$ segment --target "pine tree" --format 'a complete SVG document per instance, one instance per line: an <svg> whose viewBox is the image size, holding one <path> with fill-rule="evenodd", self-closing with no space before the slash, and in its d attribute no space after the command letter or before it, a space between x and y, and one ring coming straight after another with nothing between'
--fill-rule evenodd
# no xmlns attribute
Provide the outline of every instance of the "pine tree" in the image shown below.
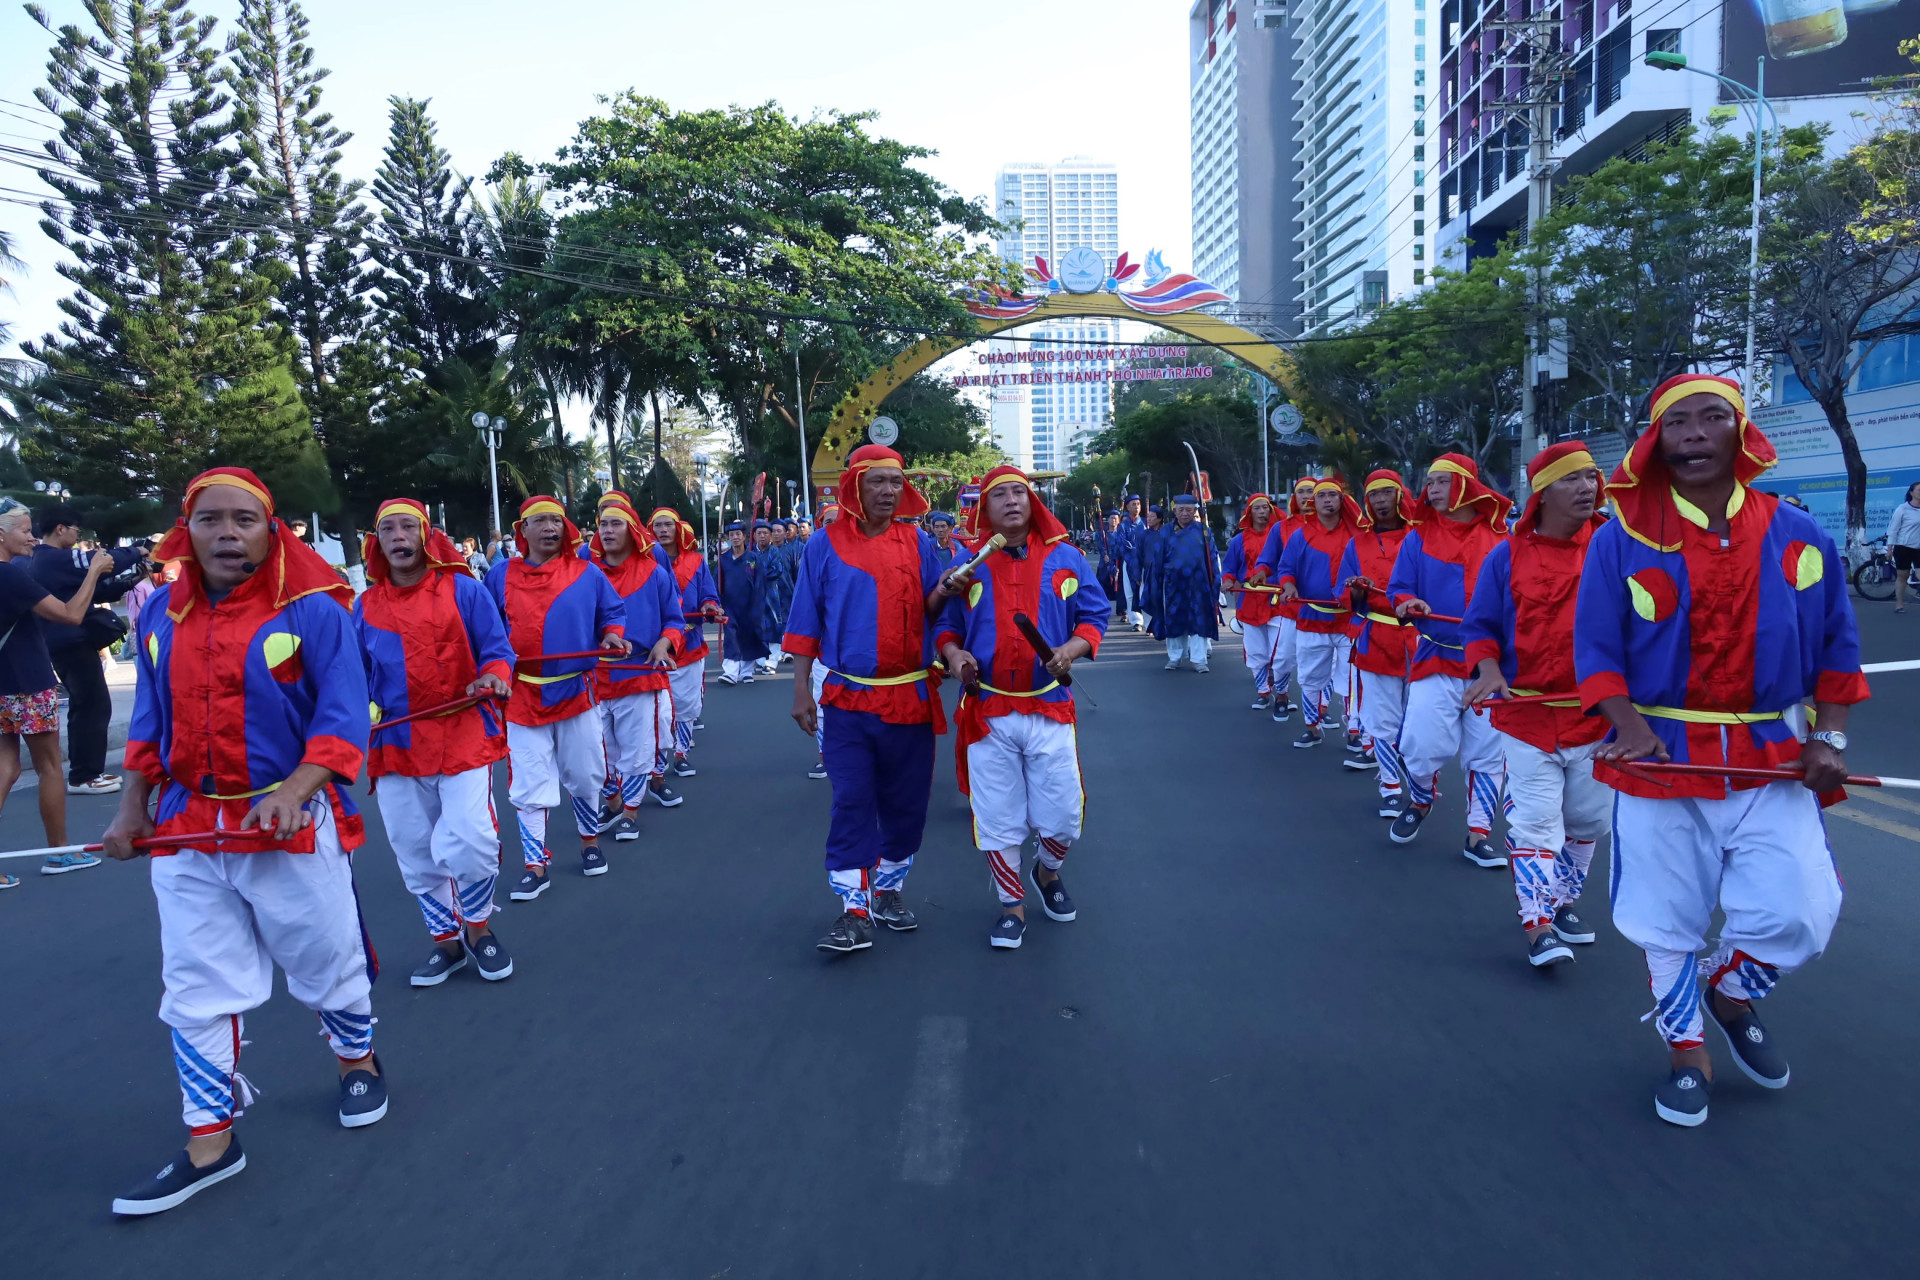
<svg viewBox="0 0 1920 1280"><path fill-rule="evenodd" d="M41 422L23 442L23 458L82 493L113 499L177 500L191 476L210 465L251 465L271 483L298 483L309 495L321 488L320 461L289 366L294 346L274 315L274 298L286 270L267 255L248 217L248 167L238 145L236 119L222 87L212 20L194 16L181 0L87 0L94 31L54 26L36 6L28 12L56 37L38 100L61 120L40 176L57 194L43 204L42 229L76 261L58 268L75 286L60 331L22 349L48 368L35 393Z"/></svg>
<svg viewBox="0 0 1920 1280"><path fill-rule="evenodd" d="M428 101L390 97L390 136L371 190L382 210L367 246L385 273L378 284L386 324L394 340L419 355L431 383L436 368L455 358L484 371L496 353L490 282L478 263L482 253L468 200L472 179L459 178L452 170L448 153L437 144L437 128L427 113Z"/></svg>

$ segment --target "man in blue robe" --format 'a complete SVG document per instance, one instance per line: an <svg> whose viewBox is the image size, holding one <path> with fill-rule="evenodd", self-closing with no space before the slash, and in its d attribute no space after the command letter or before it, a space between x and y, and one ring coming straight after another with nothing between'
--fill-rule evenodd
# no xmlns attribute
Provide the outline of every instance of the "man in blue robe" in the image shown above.
<svg viewBox="0 0 1920 1280"><path fill-rule="evenodd" d="M727 528L728 548L715 562L721 605L728 618L723 634L722 670L720 682L732 685L753 682L754 665L770 654L761 632L765 593L760 552L748 547L746 525L736 521Z"/></svg>
<svg viewBox="0 0 1920 1280"><path fill-rule="evenodd" d="M1192 495L1181 494L1174 498L1175 519L1171 525L1163 526L1154 540L1152 572L1162 611L1154 616L1154 636L1167 642L1168 657L1165 670L1178 670L1183 660L1190 660L1196 672L1207 673L1211 644L1218 636L1217 594L1220 577L1217 552L1210 532L1198 516L1198 502Z"/></svg>
<svg viewBox="0 0 1920 1280"><path fill-rule="evenodd" d="M793 594L797 564L789 537L791 521L775 520L768 525L768 546L761 556L766 595L761 633L769 645L769 657L762 667L765 674L772 674L782 660L791 660L782 654L777 638L783 634Z"/></svg>

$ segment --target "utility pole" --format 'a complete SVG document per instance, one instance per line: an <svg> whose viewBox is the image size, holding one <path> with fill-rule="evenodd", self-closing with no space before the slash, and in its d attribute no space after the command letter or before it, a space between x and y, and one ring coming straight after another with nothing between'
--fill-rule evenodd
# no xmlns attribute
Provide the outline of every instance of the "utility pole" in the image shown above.
<svg viewBox="0 0 1920 1280"><path fill-rule="evenodd" d="M1560 48L1561 18L1544 16L1483 24L1484 31L1506 30L1509 38L1502 50L1509 65L1525 60L1526 76L1519 98L1486 103L1488 111L1504 114L1509 122L1523 121L1528 135L1528 245L1532 246L1535 230L1552 209L1554 177L1559 166L1552 153L1555 109L1562 105L1565 87L1574 77L1573 57ZM1512 494L1516 504L1524 501L1527 492L1526 463L1548 444L1548 423L1542 412L1542 402L1551 400L1550 390L1541 386L1548 375L1549 328L1541 273L1535 268L1529 281L1519 434L1512 460Z"/></svg>

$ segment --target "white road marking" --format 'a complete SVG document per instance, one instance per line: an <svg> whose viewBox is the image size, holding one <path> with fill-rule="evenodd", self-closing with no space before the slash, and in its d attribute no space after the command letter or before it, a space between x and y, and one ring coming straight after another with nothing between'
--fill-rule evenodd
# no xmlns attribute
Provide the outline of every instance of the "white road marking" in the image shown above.
<svg viewBox="0 0 1920 1280"><path fill-rule="evenodd" d="M920 1020L915 1067L908 1087L901 1125L902 1153L901 1181L938 1186L948 1184L958 1172L965 1143L962 1066L967 1043L966 1019L955 1016L926 1016Z"/></svg>

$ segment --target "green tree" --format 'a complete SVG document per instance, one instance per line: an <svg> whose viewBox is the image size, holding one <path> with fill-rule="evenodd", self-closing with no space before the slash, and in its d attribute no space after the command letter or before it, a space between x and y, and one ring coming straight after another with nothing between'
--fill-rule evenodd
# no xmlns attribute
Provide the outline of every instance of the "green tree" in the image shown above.
<svg viewBox="0 0 1920 1280"><path fill-rule="evenodd" d="M870 134L867 115L832 113L801 122L772 105L679 113L657 100L627 92L585 123L546 171L564 210L552 256L557 271L580 286L552 315L552 333L569 341L581 357L574 385L590 391L601 424L615 423L653 391L683 402L709 395L731 421L739 439L736 479L767 470L770 479L798 478L800 452L790 398L798 355L812 448L841 395L921 332L972 326L955 292L982 279L1011 282L1011 268L973 238L996 228L982 207L955 197L914 165L927 151Z"/></svg>
<svg viewBox="0 0 1920 1280"><path fill-rule="evenodd" d="M43 204L42 230L74 259L58 268L77 290L60 304L67 318L60 331L22 349L47 367L34 396L42 422L23 442L23 457L81 494L176 501L192 475L212 464L251 465L271 483L301 483L316 504L324 500L311 483L313 437L289 369L293 343L274 317L275 296L286 272L245 229L251 176L240 149L236 119L222 88L212 19L195 18L179 0L90 0L91 33L74 24L55 28L36 6L28 10L55 38L39 102L61 122L40 175L57 196Z"/></svg>

